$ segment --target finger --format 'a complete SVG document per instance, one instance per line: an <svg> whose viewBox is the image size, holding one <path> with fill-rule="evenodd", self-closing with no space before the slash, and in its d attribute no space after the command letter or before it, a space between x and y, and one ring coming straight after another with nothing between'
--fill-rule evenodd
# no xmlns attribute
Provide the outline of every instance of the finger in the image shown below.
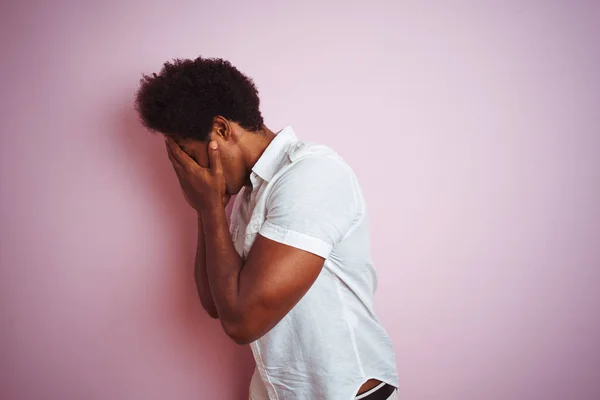
<svg viewBox="0 0 600 400"><path fill-rule="evenodd" d="M209 156L210 168L213 173L219 173L219 174L223 172L220 154L218 147L217 141L211 141L209 145Z"/></svg>
<svg viewBox="0 0 600 400"><path fill-rule="evenodd" d="M182 150L180 146L171 138L166 138L166 142L173 164L177 163L181 167L187 170L191 170L196 164L194 160Z"/></svg>
<svg viewBox="0 0 600 400"><path fill-rule="evenodd" d="M180 183L181 184L185 183L184 182L184 177L186 176L186 172L184 168L173 156L171 150L167 144L167 151L170 162L171 161L173 168Z"/></svg>
<svg viewBox="0 0 600 400"><path fill-rule="evenodd" d="M165 140L166 149L168 157L173 167L178 175L183 171L183 167L182 166L179 162L173 155L171 149L166 141Z"/></svg>
<svg viewBox="0 0 600 400"><path fill-rule="evenodd" d="M165 146L167 154L169 159L173 164L177 163L178 165L178 162L174 157L173 155L167 138L165 138Z"/></svg>

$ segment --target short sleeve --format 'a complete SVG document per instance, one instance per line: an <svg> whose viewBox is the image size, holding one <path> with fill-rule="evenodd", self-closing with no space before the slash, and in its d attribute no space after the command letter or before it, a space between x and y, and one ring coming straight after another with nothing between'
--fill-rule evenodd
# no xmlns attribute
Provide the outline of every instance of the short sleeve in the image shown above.
<svg viewBox="0 0 600 400"><path fill-rule="evenodd" d="M352 227L360 214L358 188L352 169L342 161L332 157L313 157L309 156L295 162L274 182L267 201L267 217L259 233L263 236L272 240L313 253L323 258L327 258L334 247L341 242Z"/></svg>

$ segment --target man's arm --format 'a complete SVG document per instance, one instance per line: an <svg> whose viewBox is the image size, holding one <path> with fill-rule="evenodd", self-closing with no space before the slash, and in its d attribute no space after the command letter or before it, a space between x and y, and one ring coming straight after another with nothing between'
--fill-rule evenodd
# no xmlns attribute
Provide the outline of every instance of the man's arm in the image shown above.
<svg viewBox="0 0 600 400"><path fill-rule="evenodd" d="M228 335L239 343L249 343L259 338L275 326L304 296L318 277L330 252L348 233L361 214L357 196L356 183L351 170L336 160L326 159L307 159L298 162L295 166L279 178L272 188L267 206L267 217L245 261L236 252L230 237L224 211L218 207L211 207L202 211L206 243L207 273L216 307L223 326Z"/></svg>
<svg viewBox="0 0 600 400"><path fill-rule="evenodd" d="M332 249L341 242L361 215L356 182L352 171L339 160L333 157L307 158L298 162L277 180L269 195L268 216L245 261L237 253L230 237L224 208L226 191L226 185L217 143L212 141L209 145L210 168L199 167L173 140L167 139L169 157L188 200L201 216L205 245L206 273L217 313L226 332L238 343L249 343L259 338L277 324L303 296L317 278Z"/></svg>
<svg viewBox="0 0 600 400"><path fill-rule="evenodd" d="M212 318L218 318L219 316L217 310L211 291L208 278L206 264L206 257L204 233L203 225L201 215L198 213L198 227L197 248L196 253L194 273L197 290L203 307Z"/></svg>
<svg viewBox="0 0 600 400"><path fill-rule="evenodd" d="M204 227L206 244L207 274L213 293L214 302L224 330L233 340L240 344L249 343L261 337L278 323L306 293L318 276L324 263L324 258L300 249L276 242L259 235L255 241L245 263L237 253L230 238L224 209L218 207L203 211L202 216Z"/></svg>

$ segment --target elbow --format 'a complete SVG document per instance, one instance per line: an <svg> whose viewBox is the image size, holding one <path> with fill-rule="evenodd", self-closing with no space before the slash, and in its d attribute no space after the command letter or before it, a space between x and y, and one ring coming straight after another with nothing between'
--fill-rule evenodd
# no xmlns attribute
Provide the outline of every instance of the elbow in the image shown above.
<svg viewBox="0 0 600 400"><path fill-rule="evenodd" d="M236 344L240 345L244 345L249 344L260 338L261 335L254 331L248 324L241 321L228 321L221 319L222 325L225 332Z"/></svg>
<svg viewBox="0 0 600 400"><path fill-rule="evenodd" d="M254 340L249 336L244 334L227 332L227 334L236 344L241 345L247 345L253 342Z"/></svg>

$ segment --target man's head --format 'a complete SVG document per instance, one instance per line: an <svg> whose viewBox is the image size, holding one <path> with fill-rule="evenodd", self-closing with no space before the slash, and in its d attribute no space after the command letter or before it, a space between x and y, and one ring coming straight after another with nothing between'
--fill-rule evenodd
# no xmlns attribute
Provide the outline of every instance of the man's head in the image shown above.
<svg viewBox="0 0 600 400"><path fill-rule="evenodd" d="M200 57L194 60L177 60L165 63L159 74L144 75L136 99L136 108L143 123L148 129L174 138L186 153L196 160L200 166L208 167L208 142L214 141L218 142L229 194L237 194L246 181L252 161L250 155L255 139L249 133L263 133L267 131L259 107L258 91L252 81L228 62L221 59L209 59Z"/></svg>

